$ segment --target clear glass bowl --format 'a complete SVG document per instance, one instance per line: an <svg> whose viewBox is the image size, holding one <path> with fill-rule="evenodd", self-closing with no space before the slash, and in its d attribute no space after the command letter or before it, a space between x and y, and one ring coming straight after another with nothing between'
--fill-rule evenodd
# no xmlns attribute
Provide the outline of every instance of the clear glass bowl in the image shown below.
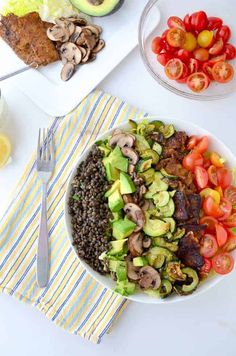
<svg viewBox="0 0 236 356"><path fill-rule="evenodd" d="M203 92L198 94L191 91L186 84L181 84L167 78L164 72L164 67L157 61L156 56L151 49L151 42L154 37L162 34L167 27L167 19L171 16L178 16L182 18L188 13L190 14L194 12L202 10L206 12L208 16L216 16L222 18L223 22L231 28L232 32L230 42L236 46L236 29L235 24L236 2L235 0L200 0L196 1L182 0L150 0L145 7L140 20L139 29L139 45L142 58L146 67L149 72L155 79L161 85L174 93L187 98L198 100L214 100L226 97L233 93L236 89L236 73L232 81L226 84L222 84L214 82L211 83L208 89ZM230 63L236 71L236 60L232 60Z"/></svg>

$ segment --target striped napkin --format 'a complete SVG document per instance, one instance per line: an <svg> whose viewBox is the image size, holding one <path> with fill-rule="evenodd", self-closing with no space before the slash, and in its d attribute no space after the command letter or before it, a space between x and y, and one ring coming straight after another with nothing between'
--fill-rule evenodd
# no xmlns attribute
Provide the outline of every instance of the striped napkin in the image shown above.
<svg viewBox="0 0 236 356"><path fill-rule="evenodd" d="M0 290L38 308L51 320L62 328L96 343L100 342L102 337L108 332L116 318L121 314L127 304L126 300L101 285L93 279L81 265L71 246L64 227L64 198L66 186L71 171L86 147L92 144L99 134L128 119L145 115L124 102L110 95L97 90L89 95L73 112L61 118L55 118L50 128L54 133L56 148L56 168L48 188L48 217L49 239L51 258L50 280L47 288L43 289L38 288L35 276L36 254L40 209L41 187L35 168L35 153L28 164L14 192L12 199L0 223Z"/></svg>

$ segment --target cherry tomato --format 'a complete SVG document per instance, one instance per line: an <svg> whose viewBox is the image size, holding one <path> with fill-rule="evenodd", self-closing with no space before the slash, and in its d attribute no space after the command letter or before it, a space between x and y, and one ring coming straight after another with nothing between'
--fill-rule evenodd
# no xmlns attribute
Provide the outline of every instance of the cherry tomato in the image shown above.
<svg viewBox="0 0 236 356"><path fill-rule="evenodd" d="M204 189L207 186L208 182L208 176L207 172L203 167L197 166L194 171L195 175L196 181L197 184L200 189Z"/></svg>
<svg viewBox="0 0 236 356"><path fill-rule="evenodd" d="M169 45L167 41L165 41L163 47L164 45L163 49L164 51L170 54L173 54L173 57L176 51L176 48Z"/></svg>
<svg viewBox="0 0 236 356"><path fill-rule="evenodd" d="M190 89L195 92L201 92L206 89L209 85L209 79L204 72L197 72L190 75L187 80L187 84Z"/></svg>
<svg viewBox="0 0 236 356"><path fill-rule="evenodd" d="M173 79L178 79L182 76L183 70L183 62L180 60L176 58L172 58L174 59L169 60L166 65L165 68L165 72L168 77L169 78L175 80Z"/></svg>
<svg viewBox="0 0 236 356"><path fill-rule="evenodd" d="M204 157L204 161L203 166L206 170L207 169L210 167L211 163L210 159Z"/></svg>
<svg viewBox="0 0 236 356"><path fill-rule="evenodd" d="M221 221L225 221L224 220L228 219L231 214L232 210L232 206L231 202L224 198L223 198L221 203L220 204L220 208L224 215L218 219Z"/></svg>
<svg viewBox="0 0 236 356"><path fill-rule="evenodd" d="M224 83L231 81L234 75L234 70L231 64L230 64L226 62L218 62L216 63L215 63L212 69L212 73L213 77L217 82Z"/></svg>
<svg viewBox="0 0 236 356"><path fill-rule="evenodd" d="M215 229L216 227L216 236L217 242L219 246L220 247L221 247L226 243L227 239L228 236L227 231L221 224L216 224Z"/></svg>
<svg viewBox="0 0 236 356"><path fill-rule="evenodd" d="M232 205L236 205L236 187L231 185L227 187L224 192L224 196L227 200L231 202Z"/></svg>
<svg viewBox="0 0 236 356"><path fill-rule="evenodd" d="M211 196L208 196L204 199L203 204L203 209L206 215L208 215L217 218L221 217L223 214L219 206L214 200Z"/></svg>
<svg viewBox="0 0 236 356"><path fill-rule="evenodd" d="M200 12L193 13L190 20L191 26L195 31L201 31L207 28L208 24L208 19L206 13L203 11L198 11Z"/></svg>
<svg viewBox="0 0 236 356"><path fill-rule="evenodd" d="M209 54L213 56L216 56L220 54L221 53L222 53L224 47L224 43L222 39L223 38L219 38L213 45L209 50Z"/></svg>
<svg viewBox="0 0 236 356"><path fill-rule="evenodd" d="M215 166L213 165L211 165L208 169L208 176L211 183L216 186L218 185L217 174L217 170Z"/></svg>
<svg viewBox="0 0 236 356"><path fill-rule="evenodd" d="M202 154L206 152L208 148L209 144L209 140L207 136L203 136L199 141L195 148L195 149L197 152Z"/></svg>
<svg viewBox="0 0 236 356"><path fill-rule="evenodd" d="M170 16L167 22L167 26L168 24L169 28L179 28L185 31L185 29L184 22L179 17L175 16L171 16L171 18Z"/></svg>
<svg viewBox="0 0 236 356"><path fill-rule="evenodd" d="M187 147L188 150L192 150L197 144L199 141L198 137L194 135L190 136L188 140Z"/></svg>
<svg viewBox="0 0 236 356"><path fill-rule="evenodd" d="M232 271L232 270L234 267L234 260L232 256L229 253L225 252L219 254L212 259L212 265L215 272L222 275L227 274Z"/></svg>
<svg viewBox="0 0 236 356"><path fill-rule="evenodd" d="M200 193L201 198L204 198L211 197L218 206L219 206L220 202L220 194L215 190L210 188L207 188L203 189ZM223 214L224 213L220 214L223 215Z"/></svg>
<svg viewBox="0 0 236 356"><path fill-rule="evenodd" d="M185 33L182 29L178 28L171 28L168 32L166 38L167 41L169 45L176 48L183 47L185 40Z"/></svg>
<svg viewBox="0 0 236 356"><path fill-rule="evenodd" d="M211 260L205 257L204 258L204 264L201 268L200 270L200 274L203 278L205 276L206 278L207 276L211 270L212 266Z"/></svg>
<svg viewBox="0 0 236 356"><path fill-rule="evenodd" d="M231 35L231 31L229 27L225 25L224 25L219 28L218 29L216 33L216 38L222 38L222 39L225 43L228 42L229 39Z"/></svg>
<svg viewBox="0 0 236 356"><path fill-rule="evenodd" d="M221 187L222 186L216 186L215 189L220 195L220 199L223 199L224 195L223 197L223 191Z"/></svg>
<svg viewBox="0 0 236 356"><path fill-rule="evenodd" d="M164 66L165 66L170 59L172 59L172 55L167 53L162 53L158 55L157 54L157 59L160 64Z"/></svg>
<svg viewBox="0 0 236 356"><path fill-rule="evenodd" d="M196 59L202 62L207 61L209 58L209 53L207 49L203 48L196 48L198 49L194 50L193 54L195 59Z"/></svg>
<svg viewBox="0 0 236 356"><path fill-rule="evenodd" d="M212 69L213 65L208 62L210 61L203 63L202 69L203 71L210 79L211 80L213 81L214 79L212 73Z"/></svg>
<svg viewBox="0 0 236 356"><path fill-rule="evenodd" d="M220 168L217 170L217 174L218 184L224 189L231 185L232 181L232 174L230 170L226 168Z"/></svg>
<svg viewBox="0 0 236 356"><path fill-rule="evenodd" d="M236 213L233 213L228 219L224 220L224 225L231 228L236 227Z"/></svg>
<svg viewBox="0 0 236 356"><path fill-rule="evenodd" d="M212 66L216 63L221 61L225 61L226 59L226 55L225 53L223 54L212 58L208 61L209 65L213 65Z"/></svg>
<svg viewBox="0 0 236 356"><path fill-rule="evenodd" d="M209 47L212 43L214 38L214 34L213 31L206 30L202 30L198 35L197 40L199 46L203 48L205 48Z"/></svg>
<svg viewBox="0 0 236 356"><path fill-rule="evenodd" d="M224 161L222 157L221 158L219 154L215 152L211 152L210 155L210 159L213 165L218 168L223 167L224 167Z"/></svg>
<svg viewBox="0 0 236 356"><path fill-rule="evenodd" d="M189 63L191 57L191 53L188 51L183 49L179 49L177 53L177 57L183 62L187 64Z"/></svg>
<svg viewBox="0 0 236 356"><path fill-rule="evenodd" d="M211 30L216 30L222 26L223 22L220 18L216 17L208 17L208 29Z"/></svg>
<svg viewBox="0 0 236 356"><path fill-rule="evenodd" d="M163 41L161 37L158 36L156 37L152 40L152 50L155 54L159 54L163 48L164 44L163 45Z"/></svg>
<svg viewBox="0 0 236 356"><path fill-rule="evenodd" d="M189 64L189 69L191 74L198 72L200 68L200 62L197 60L193 58L191 58Z"/></svg>
<svg viewBox="0 0 236 356"><path fill-rule="evenodd" d="M216 219L210 216L205 216L200 219L200 224L205 225L206 225L205 231L209 233L210 233L214 234L215 232L215 227L217 223L218 223Z"/></svg>
<svg viewBox="0 0 236 356"><path fill-rule="evenodd" d="M195 167L198 166L202 166L203 164L203 159L202 155L196 152L191 152L185 156L182 163L184 168L185 168L191 171L194 171Z"/></svg>
<svg viewBox="0 0 236 356"><path fill-rule="evenodd" d="M177 82L182 83L186 83L188 77L189 71L187 66L184 62L183 65L183 72L180 78L176 80Z"/></svg>
<svg viewBox="0 0 236 356"><path fill-rule="evenodd" d="M233 235L229 237L228 240L223 249L224 251L229 252L233 251L236 247L236 236L233 236Z"/></svg>
<svg viewBox="0 0 236 356"><path fill-rule="evenodd" d="M214 236L210 234L205 234L202 238L200 244L201 244L200 251L201 255L207 258L213 257L216 253L218 249L217 241L216 240Z"/></svg>
<svg viewBox="0 0 236 356"><path fill-rule="evenodd" d="M190 31L192 30L191 23L191 18L188 13L186 16L185 14L184 20L183 20L186 31Z"/></svg>
<svg viewBox="0 0 236 356"><path fill-rule="evenodd" d="M190 32L186 32L185 35L185 40L183 45L183 49L187 50L187 51L191 52L196 48L197 44L197 40L195 36Z"/></svg>
<svg viewBox="0 0 236 356"><path fill-rule="evenodd" d="M228 60L233 60L236 56L236 48L232 45L229 43L228 42L225 46L225 52L227 61Z"/></svg>

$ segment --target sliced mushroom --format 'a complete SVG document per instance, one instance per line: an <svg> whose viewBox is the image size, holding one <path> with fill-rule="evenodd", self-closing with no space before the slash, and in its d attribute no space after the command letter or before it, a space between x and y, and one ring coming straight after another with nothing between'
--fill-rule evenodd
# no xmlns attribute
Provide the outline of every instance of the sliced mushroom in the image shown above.
<svg viewBox="0 0 236 356"><path fill-rule="evenodd" d="M141 207L144 212L148 210L149 208L150 210L150 201L148 200L144 200L143 205L142 203Z"/></svg>
<svg viewBox="0 0 236 356"><path fill-rule="evenodd" d="M112 148L116 145L117 145L122 148L126 146L127 147L132 147L134 144L134 140L132 136L128 134L122 133L112 136L109 142L109 144Z"/></svg>
<svg viewBox="0 0 236 356"><path fill-rule="evenodd" d="M61 51L61 57L66 59L67 61L72 63L72 64L76 65L80 63L82 59L82 54L81 52L75 44L70 42L67 42L61 46L60 53Z"/></svg>
<svg viewBox="0 0 236 356"><path fill-rule="evenodd" d="M87 52L87 51L84 47L80 46L77 47L80 49L80 50L82 54L82 59L86 56Z"/></svg>
<svg viewBox="0 0 236 356"><path fill-rule="evenodd" d="M123 200L125 204L132 203L133 202L133 198L132 195L128 194L123 194L125 195L122 195Z"/></svg>
<svg viewBox="0 0 236 356"><path fill-rule="evenodd" d="M95 53L91 52L90 56L87 62L88 63L94 61L97 57L97 55Z"/></svg>
<svg viewBox="0 0 236 356"><path fill-rule="evenodd" d="M133 264L131 259L130 256L127 256L126 260L127 264L127 275L129 279L129 280L134 281L138 281L139 279L139 272L140 268L139 267L135 267Z"/></svg>
<svg viewBox="0 0 236 356"><path fill-rule="evenodd" d="M85 57L82 59L82 63L86 63L89 59L91 52L92 51L88 48L87 48Z"/></svg>
<svg viewBox="0 0 236 356"><path fill-rule="evenodd" d="M73 64L69 62L67 63L63 66L63 67L61 71L61 78L64 82L65 81L69 80L72 76L75 70L75 68L74 64Z"/></svg>
<svg viewBox="0 0 236 356"><path fill-rule="evenodd" d="M147 249L151 246L152 242L151 238L146 236L142 239L144 240L142 242L143 248Z"/></svg>
<svg viewBox="0 0 236 356"><path fill-rule="evenodd" d="M141 201L143 197L146 193L147 191L147 187L146 189L145 185L141 185L138 190L139 200L140 201Z"/></svg>
<svg viewBox="0 0 236 356"><path fill-rule="evenodd" d="M50 40L55 41L61 41L62 39L65 35L65 30L63 26L58 25L54 25L53 27L47 29L47 35Z"/></svg>
<svg viewBox="0 0 236 356"><path fill-rule="evenodd" d="M82 28L78 26L76 26L75 29L74 33L72 34L69 40L70 40L70 42L76 43L77 40L82 32Z"/></svg>
<svg viewBox="0 0 236 356"><path fill-rule="evenodd" d="M140 232L136 232L138 233L133 233L129 236L128 241L128 248L132 256L135 257L141 256L143 252L143 234Z"/></svg>
<svg viewBox="0 0 236 356"><path fill-rule="evenodd" d="M129 218L138 225L136 227L134 230L134 232L136 232L140 231L143 227L145 223L145 216L141 208L137 205L133 203L127 203L129 204L125 204L124 209L125 212L128 217Z"/></svg>
<svg viewBox="0 0 236 356"><path fill-rule="evenodd" d="M68 17L67 20L74 23L75 24L81 26L86 26L88 23L87 19L83 17L77 16L75 13L75 15Z"/></svg>
<svg viewBox="0 0 236 356"><path fill-rule="evenodd" d="M82 29L83 32L84 42L87 47L91 50L93 50L96 46L97 42L97 38L93 35L89 35L85 33L84 32Z"/></svg>
<svg viewBox="0 0 236 356"><path fill-rule="evenodd" d="M134 165L136 165L139 159L139 155L138 154L133 148L127 147L123 147L121 150L124 156L128 158L130 163Z"/></svg>
<svg viewBox="0 0 236 356"><path fill-rule="evenodd" d="M82 28L90 30L97 38L100 34L100 32L98 28L93 25L88 25Z"/></svg>
<svg viewBox="0 0 236 356"><path fill-rule="evenodd" d="M131 177L132 177L135 172L135 165L131 164L129 164L128 168L128 172Z"/></svg>
<svg viewBox="0 0 236 356"><path fill-rule="evenodd" d="M93 52L96 53L100 52L105 46L105 41L101 39L100 39L96 45L93 49Z"/></svg>
<svg viewBox="0 0 236 356"><path fill-rule="evenodd" d="M122 130L117 128L117 129L114 130L112 134L112 136L119 134L123 134L123 131Z"/></svg>
<svg viewBox="0 0 236 356"><path fill-rule="evenodd" d="M139 282L138 282L141 288L146 289L153 289L155 290L159 288L161 284L161 279L159 273L153 267L149 266L146 266L141 268L139 273L140 277Z"/></svg>

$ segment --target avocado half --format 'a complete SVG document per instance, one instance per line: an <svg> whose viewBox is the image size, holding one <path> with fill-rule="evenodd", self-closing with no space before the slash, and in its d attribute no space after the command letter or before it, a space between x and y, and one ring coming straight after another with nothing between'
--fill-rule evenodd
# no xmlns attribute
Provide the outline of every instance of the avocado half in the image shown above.
<svg viewBox="0 0 236 356"><path fill-rule="evenodd" d="M100 17L108 15L113 13L120 9L124 2L124 0L70 0L73 6L75 7L82 12L88 15L93 16Z"/></svg>

